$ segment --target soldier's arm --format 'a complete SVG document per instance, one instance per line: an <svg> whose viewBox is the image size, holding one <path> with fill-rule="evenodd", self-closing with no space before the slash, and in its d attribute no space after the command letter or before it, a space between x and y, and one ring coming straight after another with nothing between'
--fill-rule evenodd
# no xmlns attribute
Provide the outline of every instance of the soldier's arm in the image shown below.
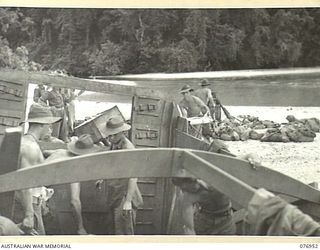
<svg viewBox="0 0 320 250"><path fill-rule="evenodd" d="M33 99L35 103L36 102L37 103L40 97L40 90L36 88L34 91Z"/></svg>
<svg viewBox="0 0 320 250"><path fill-rule="evenodd" d="M182 115L182 117L187 117L188 113L188 108L185 102L183 100L179 102L178 105L180 108Z"/></svg>
<svg viewBox="0 0 320 250"><path fill-rule="evenodd" d="M71 202L70 200L73 215L76 221L77 228L77 232L80 236L81 235L87 234L83 224L82 212L82 208L80 198L80 183L72 183L70 184L71 198Z"/></svg>
<svg viewBox="0 0 320 250"><path fill-rule="evenodd" d="M84 90L80 90L76 96L74 97L79 97L81 95L86 91Z"/></svg>
<svg viewBox="0 0 320 250"><path fill-rule="evenodd" d="M208 98L208 103L209 107L214 107L214 100L211 92L208 88L208 94L207 92Z"/></svg>
<svg viewBox="0 0 320 250"><path fill-rule="evenodd" d="M131 210L132 208L132 199L136 190L137 187L138 189L137 184L138 178L130 178L128 182L128 187L127 192L124 203L123 208L123 210ZM125 149L133 149L135 148L133 144L132 143L128 141L125 147Z"/></svg>
<svg viewBox="0 0 320 250"><path fill-rule="evenodd" d="M44 91L40 98L40 101L44 103L48 103L47 102L50 98L50 92L48 91Z"/></svg>
<svg viewBox="0 0 320 250"><path fill-rule="evenodd" d="M207 105L199 98L195 96L193 96L195 101L197 104L198 105L201 107L201 112L204 114L211 112L210 111Z"/></svg>
<svg viewBox="0 0 320 250"><path fill-rule="evenodd" d="M181 203L181 214L183 230L183 234L188 235L195 235L194 222L194 214L195 210L194 205L199 199L199 195L196 193L182 192Z"/></svg>
<svg viewBox="0 0 320 250"><path fill-rule="evenodd" d="M123 208L124 210L128 210L132 209L132 199L135 192L135 190L137 187L137 178L130 178L128 182L128 187Z"/></svg>
<svg viewBox="0 0 320 250"><path fill-rule="evenodd" d="M128 187L123 208L124 210L128 210L132 209L132 199L136 190L137 186L137 184L138 178L130 178L128 182Z"/></svg>
<svg viewBox="0 0 320 250"><path fill-rule="evenodd" d="M26 190L17 191L20 192L21 203L24 211L24 218L22 222L22 227L26 228L27 229L32 229L34 226L34 212L32 202L32 196L31 189L24 189ZM32 157L32 154L30 154L30 150L32 153L32 149L28 146L26 145L22 145L21 147L20 158L20 167L21 169L30 167L32 165L30 161L31 161L30 157Z"/></svg>

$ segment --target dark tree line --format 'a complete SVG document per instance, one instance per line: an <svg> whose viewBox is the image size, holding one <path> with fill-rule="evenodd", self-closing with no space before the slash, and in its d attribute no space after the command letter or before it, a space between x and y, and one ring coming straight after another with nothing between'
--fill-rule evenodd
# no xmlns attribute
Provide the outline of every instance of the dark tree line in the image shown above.
<svg viewBox="0 0 320 250"><path fill-rule="evenodd" d="M0 8L0 67L17 68L27 70L36 70L40 69L48 70L63 69L76 76L125 74L132 73L207 71L264 68L320 66L320 9L315 8L305 9L200 9L46 9L24 8Z"/></svg>

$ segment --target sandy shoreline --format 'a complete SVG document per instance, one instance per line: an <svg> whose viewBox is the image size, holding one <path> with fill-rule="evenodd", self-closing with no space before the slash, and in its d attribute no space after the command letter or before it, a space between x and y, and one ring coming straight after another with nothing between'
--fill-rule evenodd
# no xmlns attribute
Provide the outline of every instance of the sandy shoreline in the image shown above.
<svg viewBox="0 0 320 250"><path fill-rule="evenodd" d="M242 141L232 142L226 142L230 151L235 154L238 155L254 152L260 156L262 161L263 166L276 170L301 181L305 183L320 182L320 137L318 132L314 142L304 143L293 143L263 142L251 140L240 142Z"/></svg>
<svg viewBox="0 0 320 250"><path fill-rule="evenodd" d="M314 142L295 143L293 142L286 143L276 142L262 142L253 140L225 142L232 153L239 155L253 152L259 155L261 158L263 166L276 170L299 180L305 183L320 182L320 134L318 132ZM242 114L247 114L257 116L261 119L270 120L281 123L286 122L286 115L293 115L300 119L315 117L320 118L320 107L270 107L238 106L226 107L232 115L236 116Z"/></svg>

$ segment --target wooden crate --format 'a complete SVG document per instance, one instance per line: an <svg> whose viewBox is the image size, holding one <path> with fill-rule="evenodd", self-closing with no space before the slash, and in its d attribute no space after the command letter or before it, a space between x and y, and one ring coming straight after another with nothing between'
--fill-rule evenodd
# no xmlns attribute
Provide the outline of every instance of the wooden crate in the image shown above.
<svg viewBox="0 0 320 250"><path fill-rule="evenodd" d="M78 137L79 136L83 134L89 134L92 136L94 143L98 142L102 139L106 137L105 131L106 132L105 126L106 128L106 123L111 117L115 117L116 116L120 117L125 121L124 117L117 106L112 107L112 108L102 112L98 114L92 118L79 125L75 128L75 133Z"/></svg>

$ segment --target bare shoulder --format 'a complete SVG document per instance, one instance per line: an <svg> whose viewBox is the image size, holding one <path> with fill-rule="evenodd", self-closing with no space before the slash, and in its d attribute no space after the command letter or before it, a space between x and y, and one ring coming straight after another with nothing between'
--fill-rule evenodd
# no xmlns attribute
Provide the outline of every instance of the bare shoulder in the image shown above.
<svg viewBox="0 0 320 250"><path fill-rule="evenodd" d="M202 89L196 89L194 92L194 94L197 94L202 92Z"/></svg>
<svg viewBox="0 0 320 250"><path fill-rule="evenodd" d="M124 141L124 149L133 149L136 147L134 145L129 139L125 138Z"/></svg>
<svg viewBox="0 0 320 250"><path fill-rule="evenodd" d="M72 157L69 153L69 151L65 149L60 149L56 150L52 153L50 155L45 161L47 162L51 162L58 161L62 159L67 159Z"/></svg>
<svg viewBox="0 0 320 250"><path fill-rule="evenodd" d="M31 154L36 151L38 152L40 149L38 143L36 142L32 139L25 136L23 136L21 140L20 154Z"/></svg>
<svg viewBox="0 0 320 250"><path fill-rule="evenodd" d="M22 137L20 151L20 159L21 161L20 168L24 168L28 167L41 163L43 160L43 156L40 148L38 144L33 140L26 137Z"/></svg>
<svg viewBox="0 0 320 250"><path fill-rule="evenodd" d="M196 96L192 96L195 101L197 102L205 105L202 100L198 97Z"/></svg>

